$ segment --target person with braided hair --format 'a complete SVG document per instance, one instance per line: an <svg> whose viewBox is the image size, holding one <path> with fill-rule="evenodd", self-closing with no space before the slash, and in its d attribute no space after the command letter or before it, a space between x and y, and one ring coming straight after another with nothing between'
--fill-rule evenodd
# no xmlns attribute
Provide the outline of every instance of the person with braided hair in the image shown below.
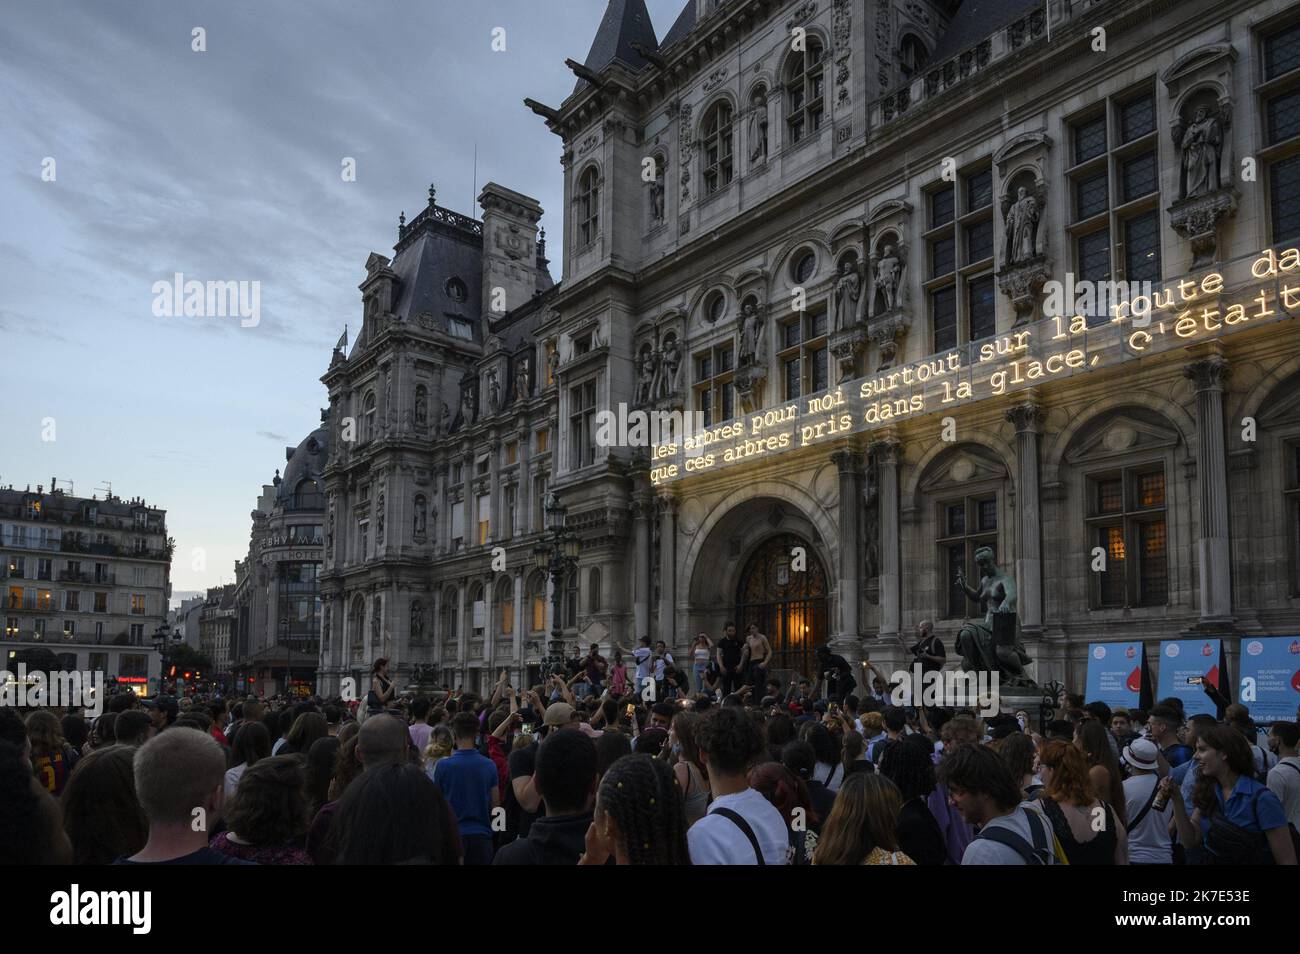
<svg viewBox="0 0 1300 954"><path fill-rule="evenodd" d="M691 865L682 793L670 768L662 761L643 754L631 754L618 759L604 775L598 791L594 818L587 832L584 853L578 863L582 865L604 865L612 858L618 865Z"/></svg>

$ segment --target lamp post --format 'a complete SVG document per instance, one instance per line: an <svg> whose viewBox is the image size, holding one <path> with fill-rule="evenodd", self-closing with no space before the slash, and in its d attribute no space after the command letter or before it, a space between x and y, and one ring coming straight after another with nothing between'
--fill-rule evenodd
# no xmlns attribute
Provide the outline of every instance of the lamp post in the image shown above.
<svg viewBox="0 0 1300 954"><path fill-rule="evenodd" d="M567 510L560 502L558 496L552 492L545 505L546 521L546 535L534 549L536 565L550 576L552 583L552 609L553 621L543 675L547 677L564 671L564 646L560 609L563 581L576 570L580 543L576 535L566 526Z"/></svg>
<svg viewBox="0 0 1300 954"><path fill-rule="evenodd" d="M161 695L163 690L166 666L171 630L170 624L164 621L157 628L152 635L152 639L160 656L160 671L158 689L158 694Z"/></svg>

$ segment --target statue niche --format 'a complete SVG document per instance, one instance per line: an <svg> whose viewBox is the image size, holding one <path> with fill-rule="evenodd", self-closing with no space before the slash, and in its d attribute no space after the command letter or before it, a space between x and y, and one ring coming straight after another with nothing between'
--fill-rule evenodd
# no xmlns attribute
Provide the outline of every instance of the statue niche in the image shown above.
<svg viewBox="0 0 1300 954"><path fill-rule="evenodd" d="M1168 210L1172 229L1190 242L1193 253L1193 268L1207 267L1217 258L1218 244L1217 228L1221 220L1232 217L1237 210L1237 193L1224 169L1230 142L1231 102L1226 96L1217 97L1214 89L1207 86L1195 90L1178 105L1172 123L1171 134L1179 159L1179 198Z"/></svg>
<svg viewBox="0 0 1300 954"><path fill-rule="evenodd" d="M1048 275L1044 246L1046 199L1046 185L1033 169L1022 169L1009 177L1000 204L1004 225L1001 247L1001 265L998 276L1000 290L1010 299L1016 314L1016 326L1032 320Z"/></svg>
<svg viewBox="0 0 1300 954"><path fill-rule="evenodd" d="M848 251L840 258L831 299L832 323L832 334L829 346L840 367L840 384L851 379L857 374L857 359L866 346L867 338L862 319L862 280L860 274L859 260L856 251Z"/></svg>

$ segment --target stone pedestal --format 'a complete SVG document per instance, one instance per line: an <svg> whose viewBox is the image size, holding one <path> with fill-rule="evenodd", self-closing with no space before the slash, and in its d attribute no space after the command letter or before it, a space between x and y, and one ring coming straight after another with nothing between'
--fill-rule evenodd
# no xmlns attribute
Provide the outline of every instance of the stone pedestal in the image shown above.
<svg viewBox="0 0 1300 954"><path fill-rule="evenodd" d="M999 289L1010 299L1016 314L1015 325L1018 326L1032 322L1037 316L1042 290L1049 277L1048 265L1045 257L1040 255L1023 262L1007 265L997 274Z"/></svg>
<svg viewBox="0 0 1300 954"><path fill-rule="evenodd" d="M868 339L865 328L858 324L849 328L833 333L830 339L829 346L838 363L840 371L838 382L842 383L850 380L857 376L857 358L865 349Z"/></svg>
<svg viewBox="0 0 1300 954"><path fill-rule="evenodd" d="M1170 228L1191 243L1194 258L1192 264L1193 269L1206 267L1218 259L1218 225L1221 220L1233 217L1237 211L1238 197L1236 190L1231 188L1222 188L1209 193L1177 201L1167 210L1170 218Z"/></svg>
<svg viewBox="0 0 1300 954"><path fill-rule="evenodd" d="M880 352L881 362L876 371L885 371L895 363L900 343L910 327L909 317L900 307L871 318L868 334L872 343L877 346Z"/></svg>

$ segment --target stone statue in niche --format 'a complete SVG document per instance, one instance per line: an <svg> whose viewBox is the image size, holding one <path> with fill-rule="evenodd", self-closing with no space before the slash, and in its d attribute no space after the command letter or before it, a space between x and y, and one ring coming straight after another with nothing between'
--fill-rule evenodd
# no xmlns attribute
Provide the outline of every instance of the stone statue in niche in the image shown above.
<svg viewBox="0 0 1300 954"><path fill-rule="evenodd" d="M427 401L426 396L423 390L419 390L416 395L415 408L415 420L416 424L422 427L427 424Z"/></svg>
<svg viewBox="0 0 1300 954"><path fill-rule="evenodd" d="M872 314L892 311L899 306L899 292L901 281L903 262L895 244L885 244L875 262L876 311Z"/></svg>
<svg viewBox="0 0 1300 954"><path fill-rule="evenodd" d="M425 534L427 524L426 503L421 499L417 499L415 503L415 513L414 532L417 537Z"/></svg>
<svg viewBox="0 0 1300 954"><path fill-rule="evenodd" d="M376 541L377 545L383 545L385 536L385 492L381 489L377 497L376 508Z"/></svg>
<svg viewBox="0 0 1300 954"><path fill-rule="evenodd" d="M751 165L757 165L765 162L768 154L768 115L766 95L763 91L756 94L751 106L748 127L748 141L750 148L749 157Z"/></svg>
<svg viewBox="0 0 1300 954"><path fill-rule="evenodd" d="M520 358L516 367L515 384L516 400L523 400L529 396L531 389L530 364L529 358L525 356Z"/></svg>
<svg viewBox="0 0 1300 954"><path fill-rule="evenodd" d="M840 273L835 285L833 300L834 318L834 329L838 331L845 330L856 321L858 303L861 292L861 283L854 260L846 259L840 265Z"/></svg>
<svg viewBox="0 0 1300 954"><path fill-rule="evenodd" d="M655 178L650 184L650 197L652 221L657 223L663 221L665 216L665 197L666 193L665 176L661 163L656 160L655 171Z"/></svg>
<svg viewBox="0 0 1300 954"><path fill-rule="evenodd" d="M410 630L410 638L412 642L419 642L423 637L423 629L424 617L422 604L418 600L412 602L411 607Z"/></svg>
<svg viewBox="0 0 1300 954"><path fill-rule="evenodd" d="M656 378L657 366L657 357L650 346L646 345L642 350L639 361L637 398L639 403L647 403L653 398L653 386Z"/></svg>
<svg viewBox="0 0 1300 954"><path fill-rule="evenodd" d="M547 359L550 376L552 383L556 380L559 364L559 359L558 350L553 348L548 354Z"/></svg>
<svg viewBox="0 0 1300 954"><path fill-rule="evenodd" d="M1005 264L1020 264L1033 259L1037 253L1037 235L1041 211L1038 200L1026 187L1020 186L1015 201L1008 201L1004 213L1006 227L1004 237L1003 260Z"/></svg>
<svg viewBox="0 0 1300 954"><path fill-rule="evenodd" d="M1181 155L1181 198L1191 198L1217 191L1221 188L1220 162L1223 146L1223 130L1219 120L1204 104L1196 107L1191 124L1184 126L1181 121L1175 125L1174 136Z"/></svg>
<svg viewBox="0 0 1300 954"><path fill-rule="evenodd" d="M669 336L664 343L661 361L661 372L659 390L659 397L665 397L677 393L682 353L675 337Z"/></svg>
<svg viewBox="0 0 1300 954"><path fill-rule="evenodd" d="M864 547L865 577L869 582L879 576L879 548L878 541L879 535L878 484L874 459L869 458L865 470L862 497L864 519Z"/></svg>
<svg viewBox="0 0 1300 954"><path fill-rule="evenodd" d="M490 409L495 412L500 408L500 390L495 369L491 369L488 373L488 392Z"/></svg>
<svg viewBox="0 0 1300 954"><path fill-rule="evenodd" d="M322 638L323 648L329 649L330 641L331 621L332 611L328 606L323 610L322 617Z"/></svg>
<svg viewBox="0 0 1300 954"><path fill-rule="evenodd" d="M472 387L468 387L464 389L462 396L461 411L464 425L472 424L474 420L474 396Z"/></svg>
<svg viewBox="0 0 1300 954"><path fill-rule="evenodd" d="M446 402L442 402L439 420L435 434L436 437L446 434L450 425L450 413L449 408Z"/></svg>
<svg viewBox="0 0 1300 954"><path fill-rule="evenodd" d="M763 323L754 299L747 299L742 307L740 325L738 353L740 365L756 364L762 361Z"/></svg>

